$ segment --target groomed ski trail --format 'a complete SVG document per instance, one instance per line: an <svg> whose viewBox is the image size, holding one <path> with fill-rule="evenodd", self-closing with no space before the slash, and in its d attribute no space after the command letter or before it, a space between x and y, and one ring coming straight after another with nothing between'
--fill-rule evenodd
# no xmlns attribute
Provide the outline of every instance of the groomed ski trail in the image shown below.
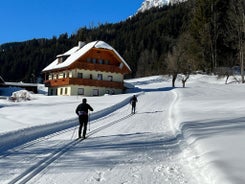
<svg viewBox="0 0 245 184"><path fill-rule="evenodd" d="M10 177L7 181L7 183L12 184L16 183L23 184L29 181L44 170L51 164L62 156L66 152L80 142L85 141L85 139L76 139L77 131L77 127L69 129L61 131L51 135L38 139L17 147L9 150L3 153L0 158L1 164L8 162L9 167L13 167L17 166L15 170L17 172L14 174L12 173ZM128 115L115 121L106 123L102 125L97 125L99 120L95 120L93 124L93 130L88 133L87 136L88 138L93 135L118 123L124 119L128 118L132 115ZM18 156L24 153L30 153L28 157L19 158ZM36 153L36 149L45 150ZM52 146L48 150L46 145ZM10 160L15 160L11 164ZM6 170L6 175L10 171Z"/></svg>
<svg viewBox="0 0 245 184"><path fill-rule="evenodd" d="M60 181L63 183L85 183L89 184L94 183L143 183L141 184L158 183L168 184L170 183L177 184L185 183L196 184L197 180L189 174L188 168L181 164L182 163L181 152L183 148L181 144L181 137L173 135L173 130L169 120L175 121L168 115L173 115L173 108L177 97L170 91L160 91L156 92L148 92L138 97L137 109L135 115L129 115L132 107L126 106L121 108L101 119L97 120L102 125L110 122L108 127L98 131L87 139L74 146L60 158L56 160L29 182L31 183L56 183ZM67 168L66 172L59 171L59 168ZM91 121L91 129L94 129L93 123Z"/></svg>

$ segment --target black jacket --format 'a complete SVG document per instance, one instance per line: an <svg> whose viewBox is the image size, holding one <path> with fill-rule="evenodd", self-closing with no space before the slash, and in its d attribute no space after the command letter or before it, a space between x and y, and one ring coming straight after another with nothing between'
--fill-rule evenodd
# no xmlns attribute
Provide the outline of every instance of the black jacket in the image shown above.
<svg viewBox="0 0 245 184"><path fill-rule="evenodd" d="M133 96L130 101L130 103L135 105L137 101L138 101L136 96Z"/></svg>
<svg viewBox="0 0 245 184"><path fill-rule="evenodd" d="M82 103L78 105L75 112L76 112L77 115L88 115L88 110L93 111L93 108L88 104L86 103Z"/></svg>

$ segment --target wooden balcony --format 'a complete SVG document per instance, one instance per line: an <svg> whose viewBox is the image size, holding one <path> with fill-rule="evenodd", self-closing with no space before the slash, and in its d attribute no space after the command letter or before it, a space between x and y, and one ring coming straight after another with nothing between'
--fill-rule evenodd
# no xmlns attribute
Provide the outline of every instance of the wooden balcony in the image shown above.
<svg viewBox="0 0 245 184"><path fill-rule="evenodd" d="M115 73L119 73L126 74L130 73L129 69L125 66L124 65L121 69L118 65L112 65L100 64L96 64L84 62L77 62L73 63L70 67L69 65L69 69L76 69L76 68L89 70L94 71L99 71Z"/></svg>
<svg viewBox="0 0 245 184"><path fill-rule="evenodd" d="M59 79L49 80L45 81L45 86L48 87L56 87L60 86L75 85L93 86L100 87L114 88L119 89L123 89L123 82L108 81L102 80L85 79L77 78L62 78L64 79Z"/></svg>

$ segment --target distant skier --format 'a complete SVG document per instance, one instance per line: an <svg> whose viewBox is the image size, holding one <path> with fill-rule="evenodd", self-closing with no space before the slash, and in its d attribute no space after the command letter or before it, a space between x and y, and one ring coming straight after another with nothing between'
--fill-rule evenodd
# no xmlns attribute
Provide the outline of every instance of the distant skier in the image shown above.
<svg viewBox="0 0 245 184"><path fill-rule="evenodd" d="M134 94L130 101L130 103L132 106L132 108L131 113L134 114L135 114L136 106L137 101L138 102L137 98Z"/></svg>
<svg viewBox="0 0 245 184"><path fill-rule="evenodd" d="M78 105L75 112L76 112L76 113L79 117L79 122L80 124L78 134L79 138L81 138L81 134L82 128L84 125L83 132L83 138L86 138L86 134L88 121L88 110L93 111L93 109L88 103L87 105L87 100L85 97L82 101L82 103Z"/></svg>

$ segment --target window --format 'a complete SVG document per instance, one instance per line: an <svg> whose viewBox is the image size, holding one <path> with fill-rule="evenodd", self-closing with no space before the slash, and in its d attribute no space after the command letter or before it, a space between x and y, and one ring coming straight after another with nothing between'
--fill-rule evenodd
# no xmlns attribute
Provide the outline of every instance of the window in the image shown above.
<svg viewBox="0 0 245 184"><path fill-rule="evenodd" d="M63 74L63 78L66 78L66 74L64 72Z"/></svg>
<svg viewBox="0 0 245 184"><path fill-rule="evenodd" d="M108 76L108 81L112 81L113 80L113 76Z"/></svg>
<svg viewBox="0 0 245 184"><path fill-rule="evenodd" d="M103 59L99 59L99 64L103 64L104 63Z"/></svg>
<svg viewBox="0 0 245 184"><path fill-rule="evenodd" d="M87 58L87 62L91 62L91 58Z"/></svg>
<svg viewBox="0 0 245 184"><path fill-rule="evenodd" d="M78 73L78 78L83 78L83 73Z"/></svg>
<svg viewBox="0 0 245 184"><path fill-rule="evenodd" d="M103 75L102 74L98 74L97 76L97 80L103 80Z"/></svg>
<svg viewBox="0 0 245 184"><path fill-rule="evenodd" d="M63 57L58 57L58 64L62 63L63 61Z"/></svg>
<svg viewBox="0 0 245 184"><path fill-rule="evenodd" d="M66 87L65 89L65 95L69 94L68 93L68 89Z"/></svg>
<svg viewBox="0 0 245 184"><path fill-rule="evenodd" d="M93 89L93 96L99 96L99 90L97 89Z"/></svg>
<svg viewBox="0 0 245 184"><path fill-rule="evenodd" d="M92 61L95 65L96 63L96 58L93 58Z"/></svg>
<svg viewBox="0 0 245 184"><path fill-rule="evenodd" d="M84 95L84 88L78 88L78 95Z"/></svg>
<svg viewBox="0 0 245 184"><path fill-rule="evenodd" d="M90 75L90 79L93 79L93 77L91 73Z"/></svg>
<svg viewBox="0 0 245 184"><path fill-rule="evenodd" d="M63 88L60 88L60 95L64 94L63 93Z"/></svg>
<svg viewBox="0 0 245 184"><path fill-rule="evenodd" d="M113 90L111 90L111 95L114 95L115 93L115 91Z"/></svg>
<svg viewBox="0 0 245 184"><path fill-rule="evenodd" d="M124 65L123 63L120 63L119 68L122 69Z"/></svg>

